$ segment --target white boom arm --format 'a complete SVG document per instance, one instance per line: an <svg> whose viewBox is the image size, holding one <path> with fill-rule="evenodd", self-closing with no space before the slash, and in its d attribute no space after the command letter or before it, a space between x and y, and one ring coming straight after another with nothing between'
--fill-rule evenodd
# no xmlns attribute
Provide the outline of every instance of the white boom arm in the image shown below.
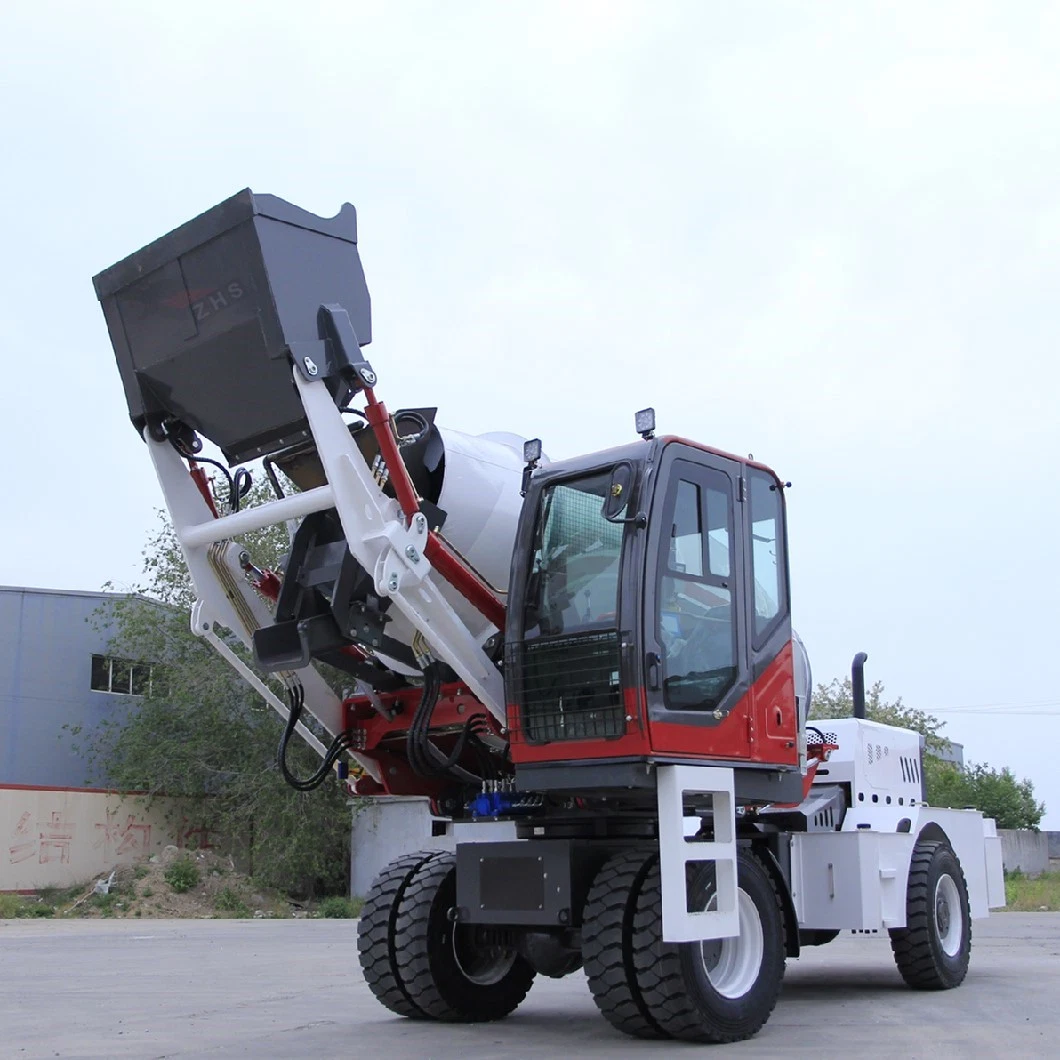
<svg viewBox="0 0 1060 1060"><path fill-rule="evenodd" d="M159 442L145 435L162 491L198 597L193 614L192 631L205 638L284 716L287 708L213 631L214 622L231 630L249 649L254 629L272 623L268 608L244 576L238 561L239 547L231 540L238 535L331 508L337 510L351 554L373 577L378 596L388 597L426 641L432 654L452 667L469 689L503 725L505 712L502 677L480 644L489 634L476 638L443 595L437 575L424 554L428 533L426 517L417 515L408 526L397 502L385 495L377 484L323 381L306 380L296 367L292 374L329 484L215 519L187 470L183 459L168 442ZM311 665L284 678L297 677L305 691L305 707L333 735L343 729L341 702ZM301 731L319 751L321 746L306 729ZM373 764L358 760L369 773L377 773Z"/></svg>

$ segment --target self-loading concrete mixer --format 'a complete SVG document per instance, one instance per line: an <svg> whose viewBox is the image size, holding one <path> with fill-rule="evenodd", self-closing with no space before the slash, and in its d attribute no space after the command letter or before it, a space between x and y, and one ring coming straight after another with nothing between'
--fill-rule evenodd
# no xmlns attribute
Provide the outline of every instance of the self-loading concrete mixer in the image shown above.
<svg viewBox="0 0 1060 1060"><path fill-rule="evenodd" d="M406 854L381 874L366 901L357 940L366 983L398 1015L458 1022L500 1019L521 1003L536 975L563 976L584 967L595 1003L615 1027L633 1036L728 1042L754 1035L775 1007L786 960L845 931L889 934L899 971L914 988L956 987L969 966L971 920L1004 903L999 840L980 814L925 805L920 735L856 717L808 723L809 662L791 626L784 482L767 466L683 438L657 435L652 410L638 412L634 440L614 448L548 463L537 440L450 431L432 407L388 413L365 349L373 334L352 206L329 220L246 190L95 277L134 424L144 438L198 593L192 624L286 719L278 768L301 790L339 774L354 794L428 796L437 815L464 826L507 820L513 838ZM235 541L242 533L287 522L291 548L281 571L264 570ZM314 777L292 776L284 752L298 730L322 752ZM245 508L246 462L260 460L276 496L266 504ZM356 690L340 698L315 670L318 662L340 668ZM213 461L230 485L217 502L203 471ZM301 723L308 710L332 737L327 747ZM856 706L863 704L860 655L855 665ZM235 636L252 651L253 667L232 647Z"/></svg>

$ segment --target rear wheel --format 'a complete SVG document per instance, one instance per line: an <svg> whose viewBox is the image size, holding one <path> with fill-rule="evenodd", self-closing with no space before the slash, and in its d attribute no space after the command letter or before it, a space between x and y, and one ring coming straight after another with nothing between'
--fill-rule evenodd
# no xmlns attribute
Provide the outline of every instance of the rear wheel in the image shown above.
<svg viewBox="0 0 1060 1060"><path fill-rule="evenodd" d="M633 958L633 918L641 886L650 869L658 860L657 855L641 851L626 851L610 858L596 875L588 895L583 915L582 950L584 965L593 999L604 1016L614 1027L632 1036L643 1038L659 1038L665 1036L642 999L636 979Z"/></svg>
<svg viewBox="0 0 1060 1060"><path fill-rule="evenodd" d="M958 858L947 843L937 840L922 840L917 843L912 856L907 887L906 928L890 930L891 943L897 967L908 985L917 989L948 989L958 986L966 976L970 958L971 938L971 918L966 885Z"/></svg>
<svg viewBox="0 0 1060 1060"><path fill-rule="evenodd" d="M662 940L661 881L658 863L653 865L638 896L633 925L634 964L640 995L652 1019L665 1034L682 1040L708 1042L732 1042L750 1037L763 1026L776 1004L785 968L784 920L779 896L769 871L752 852L741 850L738 856L738 906L740 933L737 937L693 943L667 943ZM709 909L716 898L712 871L706 865L691 869L689 889L693 909Z"/></svg>
<svg viewBox="0 0 1060 1060"><path fill-rule="evenodd" d="M411 876L397 907L394 940L399 980L412 1003L429 1018L457 1022L480 1022L500 1019L511 1013L527 995L535 974L531 965L503 940L501 931L481 926L460 924L450 920L450 911L456 906L456 879L455 854L443 853L422 864Z"/></svg>
<svg viewBox="0 0 1060 1060"><path fill-rule="evenodd" d="M411 999L398 974L395 932L398 907L410 879L423 864L435 856L437 852L419 852L401 857L387 866L374 882L366 899L358 926L358 954L366 982L377 999L387 1008L401 1016L423 1018L424 1014Z"/></svg>

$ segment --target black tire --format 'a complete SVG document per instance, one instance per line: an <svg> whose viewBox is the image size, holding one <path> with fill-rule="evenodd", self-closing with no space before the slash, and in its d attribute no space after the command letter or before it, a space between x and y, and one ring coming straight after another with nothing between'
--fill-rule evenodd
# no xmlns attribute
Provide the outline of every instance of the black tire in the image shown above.
<svg viewBox="0 0 1060 1060"><path fill-rule="evenodd" d="M424 1018L424 1014L410 998L398 975L395 935L398 906L410 879L425 862L436 856L436 852L417 852L397 859L385 868L373 883L365 902L358 926L358 954L366 982L377 999L387 1008L399 1015L412 1018Z"/></svg>
<svg viewBox="0 0 1060 1060"><path fill-rule="evenodd" d="M907 886L906 928L890 930L891 945L898 970L908 985L916 989L937 990L954 988L964 980L968 969L971 946L971 918L966 884L958 858L948 843L937 840L919 840L913 850Z"/></svg>
<svg viewBox="0 0 1060 1060"><path fill-rule="evenodd" d="M399 980L412 1003L429 1018L454 1022L483 1022L501 1019L510 1014L524 999L536 974L527 961L513 950L489 944L484 928L453 923L448 916L456 904L456 859L453 853L442 853L421 865L413 874L398 903L394 940Z"/></svg>
<svg viewBox="0 0 1060 1060"><path fill-rule="evenodd" d="M752 1036L765 1024L775 1006L783 977L786 959L784 914L780 898L770 872L754 854L741 848L738 857L738 882L740 898L741 934L736 940L719 940L713 943L670 943L662 942L661 885L659 864L653 864L641 888L634 917L633 951L638 988L648 1011L661 1030L673 1038L689 1041L718 1043L738 1041ZM704 866L691 868L690 893L697 909L705 908L714 888L711 875ZM730 987L738 993L721 992L711 981L711 975L734 957L746 970ZM760 956L750 963L740 960L741 955L755 954L760 947Z"/></svg>
<svg viewBox="0 0 1060 1060"><path fill-rule="evenodd" d="M661 1038L665 1035L643 1001L637 984L633 956L633 919L639 892L646 876L658 859L656 854L640 851L627 851L611 857L598 872L589 891L583 914L582 954L589 987L596 1005L613 1027L629 1035L640 1038Z"/></svg>

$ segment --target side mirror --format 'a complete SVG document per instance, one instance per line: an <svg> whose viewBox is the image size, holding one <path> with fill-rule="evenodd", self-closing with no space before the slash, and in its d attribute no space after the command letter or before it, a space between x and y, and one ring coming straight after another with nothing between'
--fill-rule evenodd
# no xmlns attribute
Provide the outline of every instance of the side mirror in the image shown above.
<svg viewBox="0 0 1060 1060"><path fill-rule="evenodd" d="M619 518L626 509L632 492L633 468L629 463L620 463L614 467L607 489L602 510L603 519L613 523L633 523L639 527L646 526L647 520L643 512L631 518Z"/></svg>

